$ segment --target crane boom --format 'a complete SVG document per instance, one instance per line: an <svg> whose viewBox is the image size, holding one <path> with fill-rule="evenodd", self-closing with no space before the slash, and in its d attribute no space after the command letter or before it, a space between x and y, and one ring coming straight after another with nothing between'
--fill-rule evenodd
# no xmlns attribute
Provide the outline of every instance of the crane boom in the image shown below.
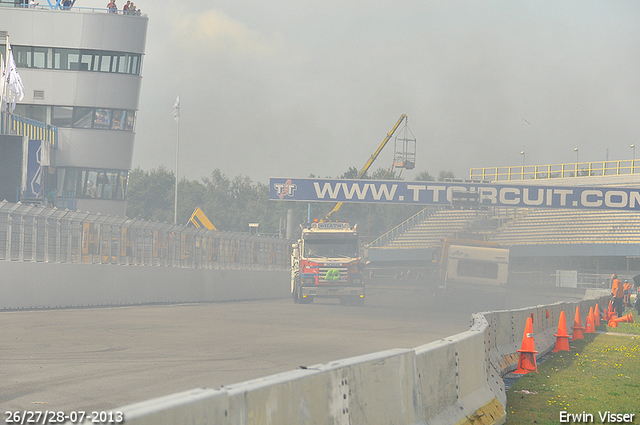
<svg viewBox="0 0 640 425"><path fill-rule="evenodd" d="M370 157L362 168L357 174L356 179L359 179L363 177L377 158L381 152L403 121L408 118L406 114L402 114L397 122L382 142L377 149ZM338 202L334 207L325 217L322 221L326 221L329 220L331 216L341 208L343 202Z"/></svg>

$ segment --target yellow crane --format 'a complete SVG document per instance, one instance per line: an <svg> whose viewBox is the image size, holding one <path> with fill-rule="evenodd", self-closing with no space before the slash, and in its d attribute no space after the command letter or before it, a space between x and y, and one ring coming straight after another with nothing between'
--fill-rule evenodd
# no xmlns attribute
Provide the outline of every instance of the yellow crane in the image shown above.
<svg viewBox="0 0 640 425"><path fill-rule="evenodd" d="M397 122L382 142L377 149L370 157L362 168L357 174L356 179L360 179L364 176L371 166L398 128L407 118L407 114L402 114ZM330 220L330 217L341 208L343 202L338 202L334 207L325 217L322 221L326 221Z"/></svg>

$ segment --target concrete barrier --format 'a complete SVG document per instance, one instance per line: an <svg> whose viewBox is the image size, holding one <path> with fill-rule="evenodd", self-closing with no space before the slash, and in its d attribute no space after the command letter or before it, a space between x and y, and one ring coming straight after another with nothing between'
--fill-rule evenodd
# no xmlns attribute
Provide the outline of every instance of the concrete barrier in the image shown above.
<svg viewBox="0 0 640 425"><path fill-rule="evenodd" d="M227 387L230 403L230 424L284 424L288 423L305 424L414 424L419 423L417 413L418 399L416 392L414 350L390 350L382 352L312 366L305 370L300 370L234 385Z"/></svg>
<svg viewBox="0 0 640 425"><path fill-rule="evenodd" d="M292 423L301 424L363 425L454 424L503 424L506 420L506 394L502 376L516 366L527 319L533 314L534 338L539 357L553 349L560 311L565 311L568 329L572 329L575 309L579 305L584 324L589 307L608 301L608 295L597 298L507 311L496 311L473 314L471 327L468 331L412 349L396 349L313 366L263 378L236 384L215 390L198 389L115 409L124 413L126 422L137 425L156 424L183 424L260 425Z"/></svg>
<svg viewBox="0 0 640 425"><path fill-rule="evenodd" d="M0 309L16 309L124 305L160 303L203 302L285 298L290 297L290 271L191 269L156 266L130 266L91 264L20 262L0 261Z"/></svg>
<svg viewBox="0 0 640 425"><path fill-rule="evenodd" d="M184 424L226 424L228 420L229 401L227 391L201 388L186 391L127 406L110 411L114 421L109 422L117 424L119 419L124 419L128 425ZM92 420L85 420L83 424L96 423Z"/></svg>

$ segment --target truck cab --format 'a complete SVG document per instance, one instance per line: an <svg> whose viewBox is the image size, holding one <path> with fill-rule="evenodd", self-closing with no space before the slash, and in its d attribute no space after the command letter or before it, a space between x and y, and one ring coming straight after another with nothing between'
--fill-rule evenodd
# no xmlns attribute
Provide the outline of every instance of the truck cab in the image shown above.
<svg viewBox="0 0 640 425"><path fill-rule="evenodd" d="M291 261L291 292L295 303L311 303L314 298L330 298L339 299L342 304L364 305L365 295L365 285L363 277L364 263L361 256L356 227L343 222L316 222L302 225L301 237L293 247Z"/></svg>

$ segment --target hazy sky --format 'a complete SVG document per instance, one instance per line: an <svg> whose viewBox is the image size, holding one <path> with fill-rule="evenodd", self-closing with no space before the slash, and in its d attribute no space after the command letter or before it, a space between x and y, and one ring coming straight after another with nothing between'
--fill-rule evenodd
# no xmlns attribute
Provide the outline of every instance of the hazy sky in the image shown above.
<svg viewBox="0 0 640 425"><path fill-rule="evenodd" d="M231 178L241 174L266 184L269 177L338 176L352 166L361 168L402 114L408 114L409 128L417 140L416 170L403 174L409 180L422 170L436 176L442 170L452 170L457 177L468 177L470 167L522 165L524 148L527 165L575 162L577 146L580 162L610 159L632 159L631 144L640 144L640 1L516 1L357 1L217 0L158 1L140 0L137 5L149 18L149 24L133 164L147 170L162 165L174 170L176 129L171 110L179 91L181 100L180 145L180 175L194 180L207 176L217 167ZM389 168L392 163L394 143L393 138L372 168ZM105 7L107 0L77 0L76 5Z"/></svg>

